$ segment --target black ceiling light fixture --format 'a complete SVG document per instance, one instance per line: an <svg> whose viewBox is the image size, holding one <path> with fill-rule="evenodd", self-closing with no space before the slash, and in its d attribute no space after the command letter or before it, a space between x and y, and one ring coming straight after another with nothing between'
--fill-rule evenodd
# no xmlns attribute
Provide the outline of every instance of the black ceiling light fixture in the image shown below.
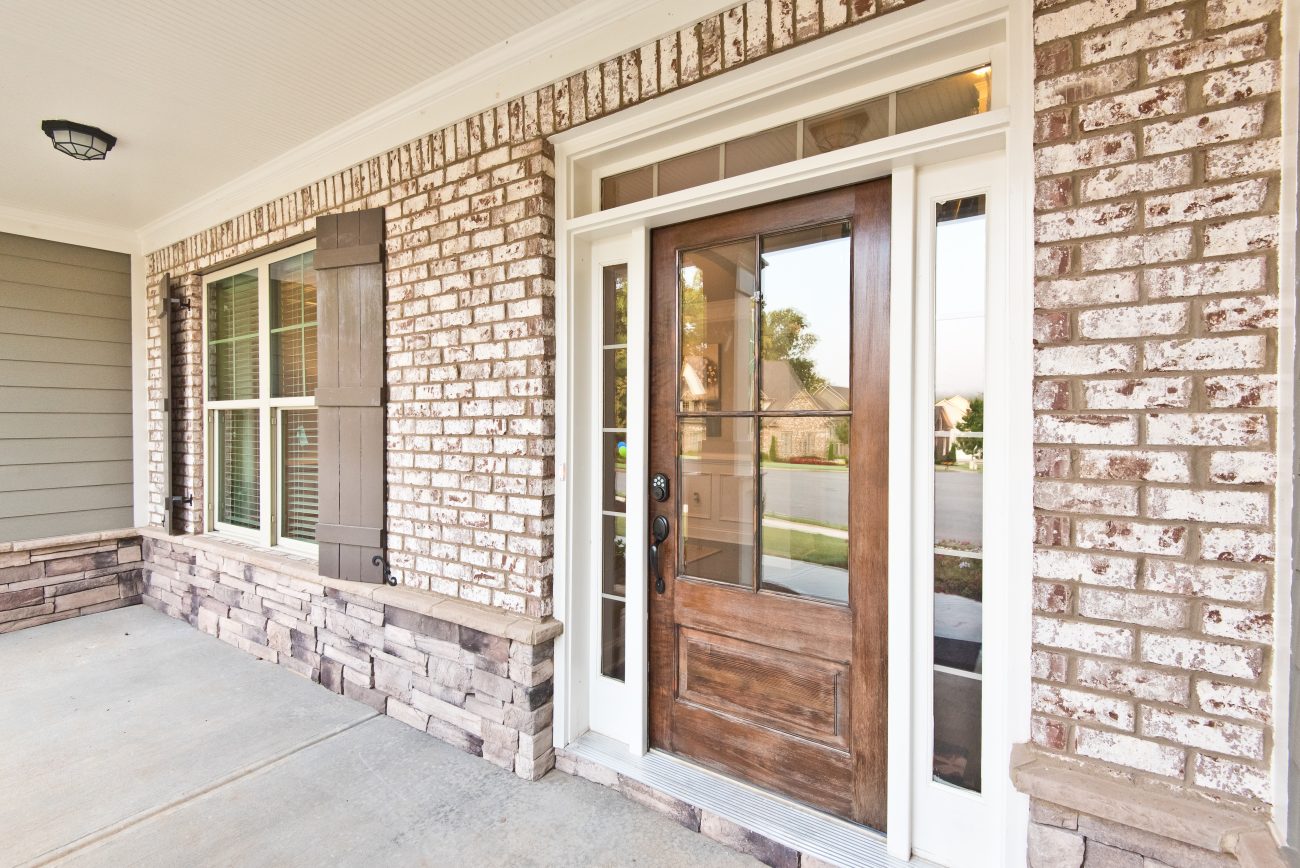
<svg viewBox="0 0 1300 868"><path fill-rule="evenodd" d="M113 148L118 139L98 128L66 120L44 120L41 125L42 130L52 141L55 149L79 160L103 160L109 150Z"/></svg>

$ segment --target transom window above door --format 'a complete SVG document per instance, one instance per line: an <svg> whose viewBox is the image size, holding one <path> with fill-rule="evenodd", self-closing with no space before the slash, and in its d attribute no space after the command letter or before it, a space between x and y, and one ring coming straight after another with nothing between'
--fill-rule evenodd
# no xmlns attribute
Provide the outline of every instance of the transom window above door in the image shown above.
<svg viewBox="0 0 1300 868"><path fill-rule="evenodd" d="M605 177L600 182L600 210L604 210L755 171L960 118L987 113L991 104L991 64L979 67L757 132Z"/></svg>
<svg viewBox="0 0 1300 868"><path fill-rule="evenodd" d="M268 546L281 546L313 555L317 517L318 442L315 397L317 379L316 286L312 241L216 272L205 281L205 399L209 528Z"/></svg>

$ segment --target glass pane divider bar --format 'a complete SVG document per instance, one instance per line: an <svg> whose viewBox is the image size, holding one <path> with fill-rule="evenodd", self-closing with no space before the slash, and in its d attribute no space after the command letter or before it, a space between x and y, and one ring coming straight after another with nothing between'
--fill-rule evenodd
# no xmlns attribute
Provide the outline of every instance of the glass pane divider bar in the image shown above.
<svg viewBox="0 0 1300 868"><path fill-rule="evenodd" d="M932 668L936 672L982 682L982 673L975 672L944 666L940 664L932 664Z"/></svg>

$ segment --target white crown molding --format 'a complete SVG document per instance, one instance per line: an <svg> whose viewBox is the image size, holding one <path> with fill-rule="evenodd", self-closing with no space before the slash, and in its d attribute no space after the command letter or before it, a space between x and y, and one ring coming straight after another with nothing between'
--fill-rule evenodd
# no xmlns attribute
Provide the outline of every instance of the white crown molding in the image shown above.
<svg viewBox="0 0 1300 868"><path fill-rule="evenodd" d="M136 233L125 227L76 219L64 216L0 205L0 231L40 239L131 254L138 252L138 239Z"/></svg>
<svg viewBox="0 0 1300 868"><path fill-rule="evenodd" d="M509 99L586 68L733 4L722 0L702 4L697 0L590 0L487 50L368 110L138 229L140 249L152 252L329 175Z"/></svg>

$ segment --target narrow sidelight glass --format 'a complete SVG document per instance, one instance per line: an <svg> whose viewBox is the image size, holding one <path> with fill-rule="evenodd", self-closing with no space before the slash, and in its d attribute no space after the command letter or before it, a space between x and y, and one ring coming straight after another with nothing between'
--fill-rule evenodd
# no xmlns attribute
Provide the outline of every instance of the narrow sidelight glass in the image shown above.
<svg viewBox="0 0 1300 868"><path fill-rule="evenodd" d="M624 680L626 584L627 428L627 392L628 270L625 264L604 267L602 275L601 315L602 329L600 392L602 491L602 517L599 541L601 605L601 674L619 680Z"/></svg>
<svg viewBox="0 0 1300 868"><path fill-rule="evenodd" d="M983 194L938 203L935 214L934 309L934 512L933 516L934 636L934 778L970 790L981 790L983 511L986 267L987 229Z"/></svg>

